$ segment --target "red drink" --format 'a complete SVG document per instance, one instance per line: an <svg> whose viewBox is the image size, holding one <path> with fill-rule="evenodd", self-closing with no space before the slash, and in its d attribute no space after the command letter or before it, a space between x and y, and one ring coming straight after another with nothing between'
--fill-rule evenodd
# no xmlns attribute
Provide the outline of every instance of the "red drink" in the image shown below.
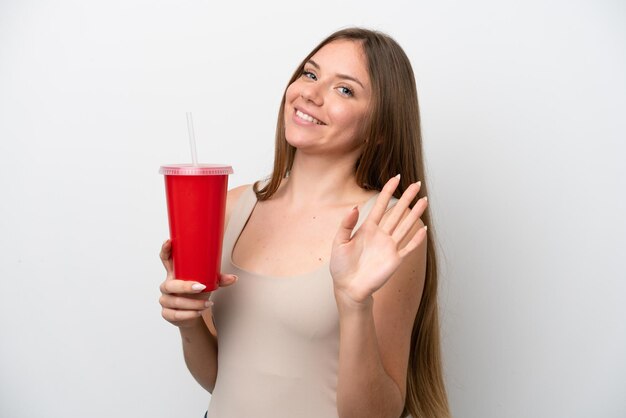
<svg viewBox="0 0 626 418"><path fill-rule="evenodd" d="M228 175L233 173L231 166L215 165L170 165L161 167L159 173L165 175L167 205L174 272L176 279L196 281L206 285L205 292L217 289L219 281Z"/></svg>

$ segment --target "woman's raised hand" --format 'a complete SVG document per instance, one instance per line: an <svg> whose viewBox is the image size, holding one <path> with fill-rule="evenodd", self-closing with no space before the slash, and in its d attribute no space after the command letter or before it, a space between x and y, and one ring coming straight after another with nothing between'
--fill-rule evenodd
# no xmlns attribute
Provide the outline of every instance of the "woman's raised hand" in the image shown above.
<svg viewBox="0 0 626 418"><path fill-rule="evenodd" d="M340 291L352 301L359 303L366 301L372 294L386 283L399 266L403 258L421 244L426 238L426 226L415 230L420 223L420 218L427 206L427 198L420 199L405 217L404 215L411 202L417 195L421 186L419 182L410 185L383 221L389 203L400 181L399 175L388 181L381 191L371 212L356 233L351 236L358 219L358 211L356 207L344 218L333 242L330 264L330 269L336 291Z"/></svg>
<svg viewBox="0 0 626 418"><path fill-rule="evenodd" d="M160 253L160 257L166 270L167 274L165 281L160 286L161 295L159 302L162 307L162 315L164 319L180 328L190 327L196 324L202 313L213 304L209 300L210 292L201 293L206 287L199 282L175 279L171 254L171 241L168 240L163 243ZM220 287L228 286L236 282L237 276L226 274L220 275Z"/></svg>

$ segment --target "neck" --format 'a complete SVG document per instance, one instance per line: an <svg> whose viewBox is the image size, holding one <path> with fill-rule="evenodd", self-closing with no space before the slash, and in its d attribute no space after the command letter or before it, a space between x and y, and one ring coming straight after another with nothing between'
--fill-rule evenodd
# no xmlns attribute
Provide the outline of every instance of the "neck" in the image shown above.
<svg viewBox="0 0 626 418"><path fill-rule="evenodd" d="M328 155L308 155L297 151L294 158L294 162L288 178L279 192L280 196L284 198L294 207L330 204L334 205L352 202L361 198L364 191L356 184L354 169L358 154L333 158Z"/></svg>

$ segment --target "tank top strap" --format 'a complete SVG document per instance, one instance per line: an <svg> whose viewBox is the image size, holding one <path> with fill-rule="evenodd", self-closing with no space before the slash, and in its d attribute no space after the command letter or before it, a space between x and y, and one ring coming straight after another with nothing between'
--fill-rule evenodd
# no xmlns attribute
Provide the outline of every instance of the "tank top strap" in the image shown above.
<svg viewBox="0 0 626 418"><path fill-rule="evenodd" d="M252 185L251 185L243 191L239 197L233 208L227 225L224 233L223 246L223 262L230 261L230 257L235 244L240 234L248 220L257 202L257 198Z"/></svg>

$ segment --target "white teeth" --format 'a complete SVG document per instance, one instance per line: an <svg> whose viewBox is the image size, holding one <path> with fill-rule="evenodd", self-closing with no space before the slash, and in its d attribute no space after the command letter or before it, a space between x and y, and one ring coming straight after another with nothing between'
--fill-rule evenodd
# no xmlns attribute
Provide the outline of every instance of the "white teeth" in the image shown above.
<svg viewBox="0 0 626 418"><path fill-rule="evenodd" d="M299 110L297 110L296 113L297 116L302 119L316 124L320 125L323 123L309 115L304 113Z"/></svg>

